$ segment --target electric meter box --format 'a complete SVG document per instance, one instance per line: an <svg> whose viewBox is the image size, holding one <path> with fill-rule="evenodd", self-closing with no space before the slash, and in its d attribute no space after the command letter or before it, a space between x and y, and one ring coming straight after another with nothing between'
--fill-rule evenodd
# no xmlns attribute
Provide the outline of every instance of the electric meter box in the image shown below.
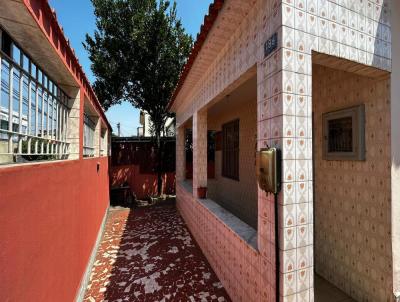
<svg viewBox="0 0 400 302"><path fill-rule="evenodd" d="M267 149L261 149L257 154L257 175L258 183L261 189L268 193L278 194L281 188L281 151L276 148L269 148Z"/></svg>

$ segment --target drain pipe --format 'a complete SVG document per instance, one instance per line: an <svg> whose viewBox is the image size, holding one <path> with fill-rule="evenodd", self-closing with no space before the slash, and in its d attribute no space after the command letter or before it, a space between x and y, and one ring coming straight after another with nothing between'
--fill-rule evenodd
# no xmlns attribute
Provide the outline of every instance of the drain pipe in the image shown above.
<svg viewBox="0 0 400 302"><path fill-rule="evenodd" d="M267 197L271 192L274 196L274 205L275 209L274 213L275 233L275 258L276 262L275 264L276 278L276 302L279 302L280 298L280 269L279 228L278 195L281 189L282 161L282 154L280 149L266 147L257 152L257 175L259 187L266 192Z"/></svg>
<svg viewBox="0 0 400 302"><path fill-rule="evenodd" d="M275 218L275 256L276 264L275 262L276 276L276 302L280 302L280 250L279 245L280 247L279 234L279 222L278 203L278 193L274 194Z"/></svg>

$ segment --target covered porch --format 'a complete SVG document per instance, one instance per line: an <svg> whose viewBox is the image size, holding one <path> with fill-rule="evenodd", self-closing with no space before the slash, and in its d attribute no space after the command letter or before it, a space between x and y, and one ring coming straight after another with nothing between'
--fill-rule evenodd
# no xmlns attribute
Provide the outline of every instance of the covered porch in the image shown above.
<svg viewBox="0 0 400 302"><path fill-rule="evenodd" d="M184 163L180 165L181 171L177 171L178 183L223 220L228 225L235 229L239 229L243 239L257 249L258 203L255 158L257 146L257 83L255 67L247 76L228 92L216 100L196 116L189 118L178 130L182 136L179 142L184 144L183 148L178 151ZM207 188L207 198L200 198L197 190L202 187Z"/></svg>

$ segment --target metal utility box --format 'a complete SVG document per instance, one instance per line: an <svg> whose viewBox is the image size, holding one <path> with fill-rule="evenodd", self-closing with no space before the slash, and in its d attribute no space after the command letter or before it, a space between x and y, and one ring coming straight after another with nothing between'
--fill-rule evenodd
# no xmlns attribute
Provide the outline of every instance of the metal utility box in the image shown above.
<svg viewBox="0 0 400 302"><path fill-rule="evenodd" d="M257 177L260 188L266 192L276 194L280 191L281 185L281 151L276 148L271 148L267 149L262 149L258 152L257 157Z"/></svg>

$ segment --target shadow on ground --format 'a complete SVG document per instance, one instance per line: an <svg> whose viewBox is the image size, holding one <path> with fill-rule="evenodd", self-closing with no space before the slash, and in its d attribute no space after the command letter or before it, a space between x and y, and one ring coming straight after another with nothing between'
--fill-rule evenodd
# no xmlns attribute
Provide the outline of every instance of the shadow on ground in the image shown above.
<svg viewBox="0 0 400 302"><path fill-rule="evenodd" d="M99 248L92 272L90 282L85 297L85 301L220 301L230 301L229 297L198 246L195 242L177 211L174 203L170 201L155 206L132 209L118 207L110 210L101 244Z"/></svg>

